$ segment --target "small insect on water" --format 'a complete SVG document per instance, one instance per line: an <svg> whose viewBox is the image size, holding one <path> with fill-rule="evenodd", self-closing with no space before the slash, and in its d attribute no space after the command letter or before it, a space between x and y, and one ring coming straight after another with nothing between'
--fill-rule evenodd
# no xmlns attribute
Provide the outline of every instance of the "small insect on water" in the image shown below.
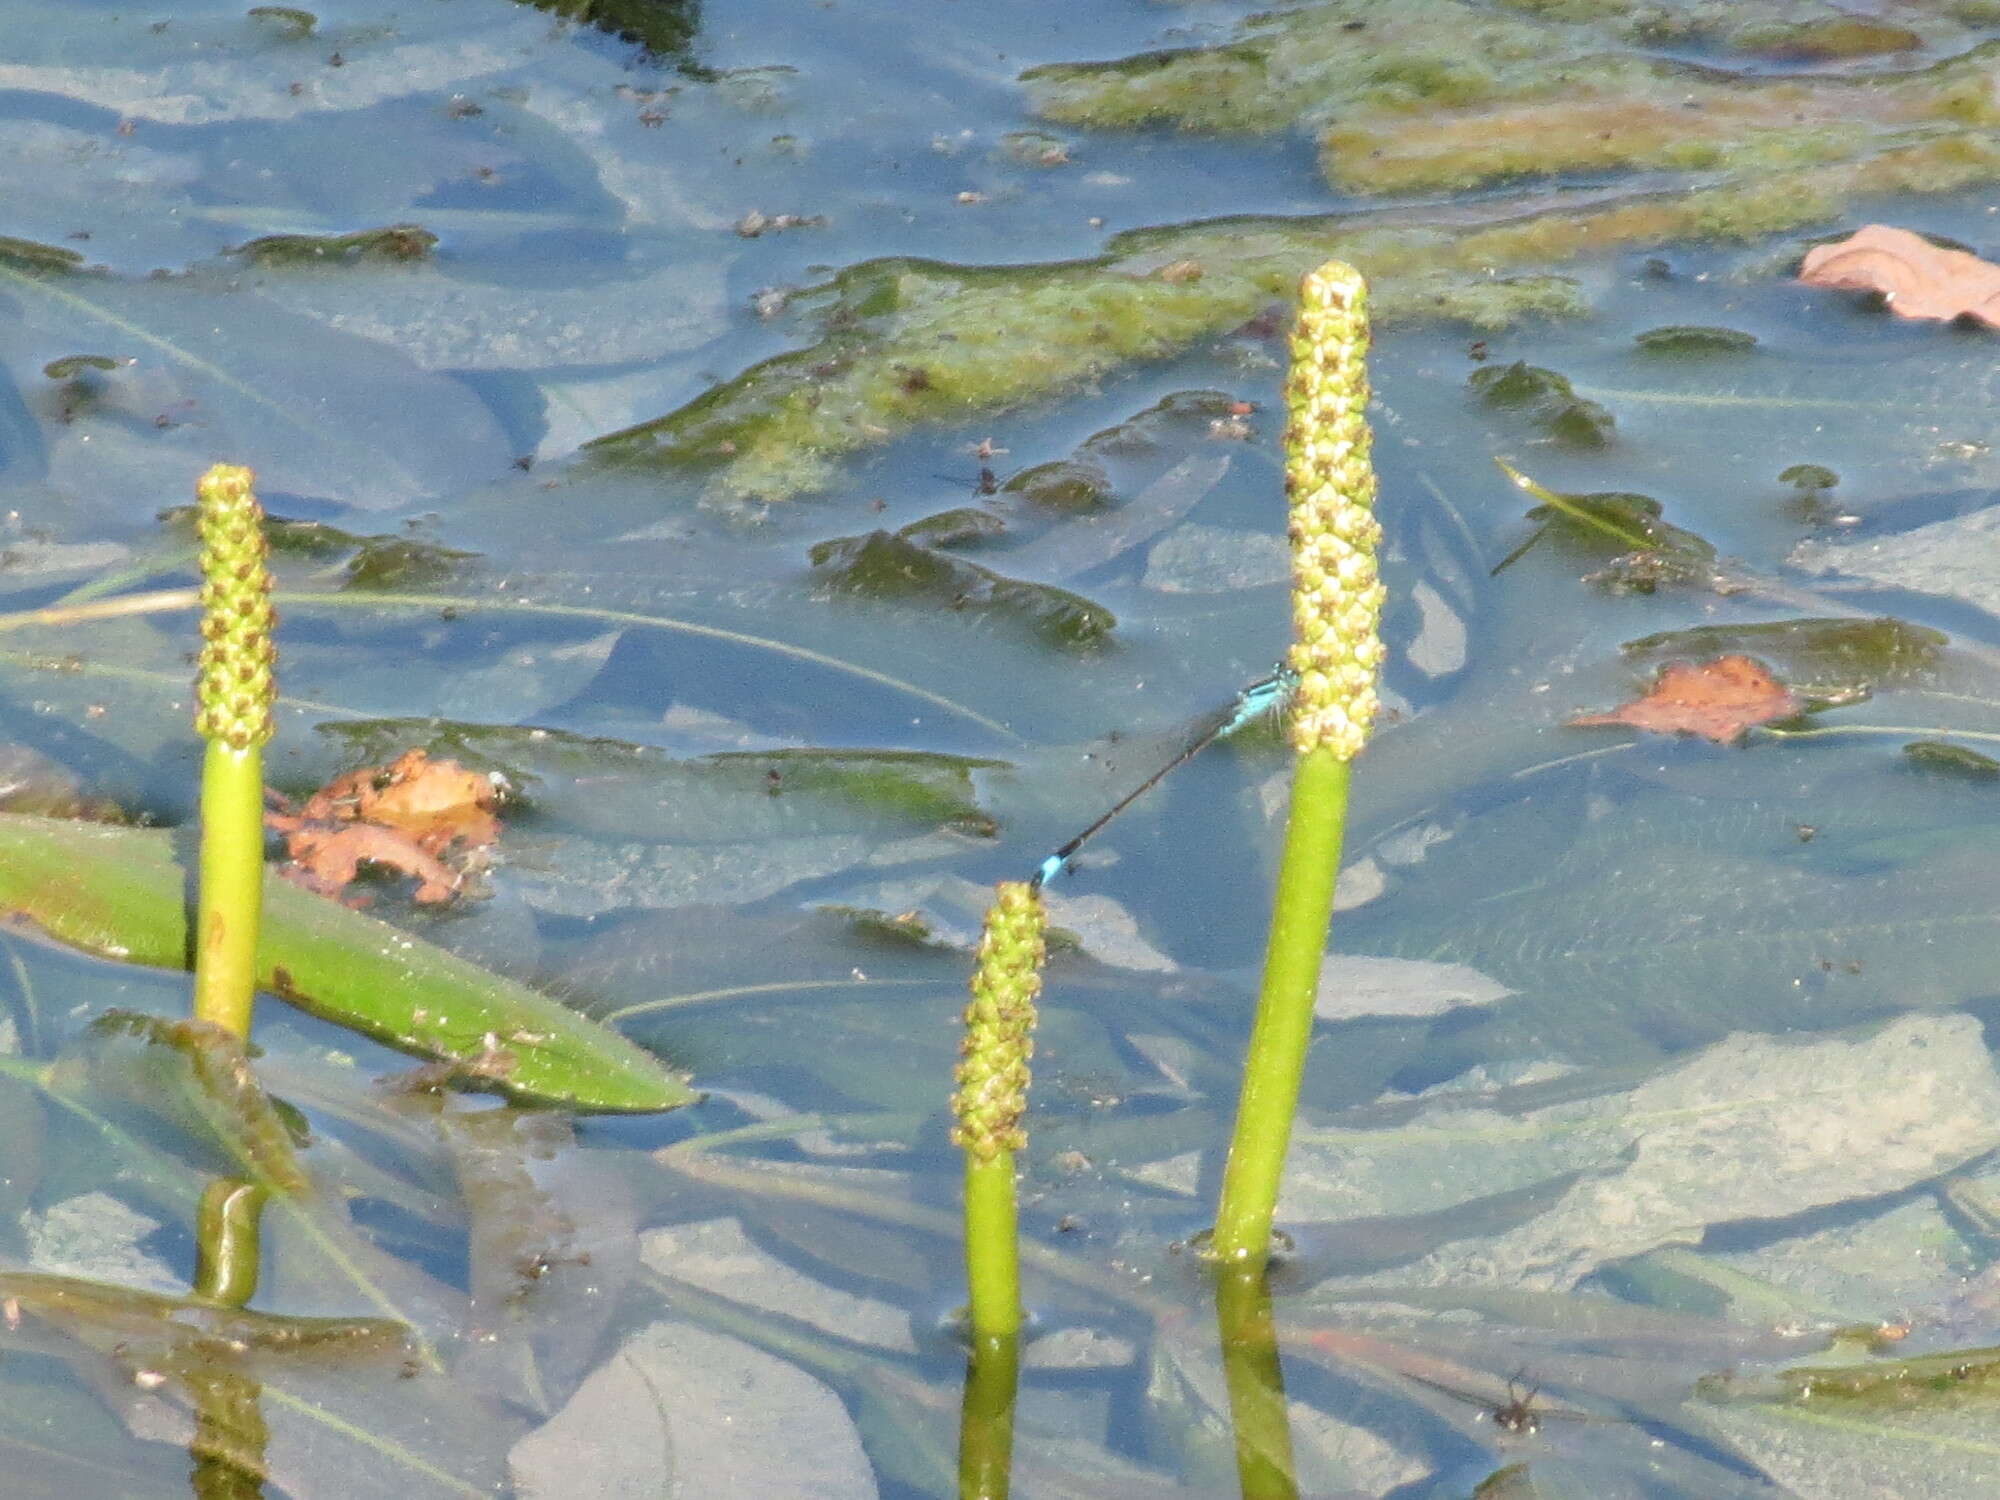
<svg viewBox="0 0 2000 1500"><path fill-rule="evenodd" d="M1508 1380L1507 1387L1508 1401L1491 1408L1488 1415L1497 1428L1516 1435L1532 1435L1540 1430L1540 1415L1533 1405L1534 1399L1539 1393L1539 1387L1529 1387L1521 1393L1516 1377Z"/></svg>
<svg viewBox="0 0 2000 1500"><path fill-rule="evenodd" d="M1591 1422L1617 1420L1585 1412L1536 1403L1540 1385L1526 1385L1526 1370L1520 1370L1506 1380L1506 1399L1502 1401L1407 1371L1403 1372L1406 1378L1466 1404L1481 1408L1481 1415L1499 1430L1511 1436L1528 1437L1537 1434L1546 1419Z"/></svg>

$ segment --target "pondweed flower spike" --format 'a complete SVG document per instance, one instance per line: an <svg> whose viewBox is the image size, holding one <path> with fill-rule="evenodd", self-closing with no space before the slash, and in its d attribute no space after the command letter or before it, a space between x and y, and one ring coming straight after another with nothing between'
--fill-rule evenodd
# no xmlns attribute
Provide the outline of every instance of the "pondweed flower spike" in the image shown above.
<svg viewBox="0 0 2000 1500"><path fill-rule="evenodd" d="M1381 533L1374 511L1377 483L1372 464L1372 435L1364 414L1370 395L1366 364L1369 341L1365 282L1353 268L1334 260L1303 278L1298 320L1290 343L1291 366L1285 389L1288 420L1285 442L1295 637L1288 660L1298 679L1291 725L1291 742L1302 756L1324 746L1345 763L1360 753L1378 711L1377 682L1383 654L1378 625L1385 594L1375 560Z"/></svg>
<svg viewBox="0 0 2000 1500"><path fill-rule="evenodd" d="M206 741L201 802L200 874L195 952L195 1015L248 1039L254 998L264 873L262 747L272 736L275 689L274 617L263 513L253 493L250 469L216 464L197 482L197 521L201 550L202 645L197 676L195 728Z"/></svg>
<svg viewBox="0 0 2000 1500"><path fill-rule="evenodd" d="M1262 984L1212 1245L1217 1260L1264 1264L1310 1035L1344 829L1349 764L1364 744L1378 708L1376 686L1382 655L1378 624L1384 595L1377 571L1376 483L1365 411L1368 400L1366 287L1358 271L1335 260L1304 277L1287 382L1286 478L1293 559L1295 639L1287 660L1297 677L1289 736L1298 755Z"/></svg>
<svg viewBox="0 0 2000 1500"><path fill-rule="evenodd" d="M1002 882L986 918L965 1018L966 1031L955 1076L952 1141L965 1152L965 1229L970 1331L975 1343L1017 1335L1021 1316L1019 1285L1014 1153L1027 1143L1020 1121L1025 1113L1040 974L1045 955L1045 914L1039 892L1026 882Z"/></svg>

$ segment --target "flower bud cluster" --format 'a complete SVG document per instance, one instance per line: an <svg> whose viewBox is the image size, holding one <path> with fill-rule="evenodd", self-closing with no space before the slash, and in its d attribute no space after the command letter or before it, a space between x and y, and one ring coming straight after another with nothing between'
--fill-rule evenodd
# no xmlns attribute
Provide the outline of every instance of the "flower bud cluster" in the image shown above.
<svg viewBox="0 0 2000 1500"><path fill-rule="evenodd" d="M1045 911L1038 891L1027 882L1002 882L986 918L971 988L972 998L964 1013L966 1031L955 1076L953 1143L984 1161L1023 1147L1027 1138L1019 1123L1026 1109L1033 1030L1045 951Z"/></svg>
<svg viewBox="0 0 2000 1500"><path fill-rule="evenodd" d="M1369 343L1365 282L1353 268L1332 260L1302 279L1300 312L1290 343L1291 368L1284 388L1288 415L1285 444L1294 584L1295 643L1287 661L1299 678L1291 720L1291 739L1301 753L1324 746L1346 761L1359 754L1379 708L1376 687L1383 655L1378 622L1385 594L1375 564L1381 529L1374 515L1376 480L1371 460L1372 436L1364 413L1370 396L1365 362Z"/></svg>
<svg viewBox="0 0 2000 1500"><path fill-rule="evenodd" d="M197 674L195 730L207 740L218 741L239 752L264 744L272 737L275 678L274 616L263 512L252 491L252 471L240 466L217 464L197 482L197 524L201 550L202 646Z"/></svg>

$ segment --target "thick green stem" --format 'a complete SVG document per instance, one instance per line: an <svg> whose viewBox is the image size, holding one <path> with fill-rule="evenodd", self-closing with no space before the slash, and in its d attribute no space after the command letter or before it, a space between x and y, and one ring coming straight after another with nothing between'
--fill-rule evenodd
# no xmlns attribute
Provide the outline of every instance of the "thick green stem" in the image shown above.
<svg viewBox="0 0 2000 1500"><path fill-rule="evenodd" d="M962 1401L959 1453L959 1500L1007 1500L1010 1488L1015 1402L1018 1385L1019 1347L1015 1336L973 1339Z"/></svg>
<svg viewBox="0 0 2000 1500"><path fill-rule="evenodd" d="M1318 982L1330 921L1345 822L1349 762L1323 746L1298 757L1257 1014L1249 1045L1235 1129L1225 1172L1211 1253L1223 1263L1262 1266L1268 1256L1272 1224L1313 1021Z"/></svg>
<svg viewBox="0 0 2000 1500"><path fill-rule="evenodd" d="M1284 1384L1271 1297L1262 1265L1227 1265L1218 1271L1217 1308L1222 1358L1236 1448L1239 1492L1243 1500L1297 1500L1298 1491Z"/></svg>
<svg viewBox="0 0 2000 1500"><path fill-rule="evenodd" d="M196 1296L229 1307L244 1308L256 1293L260 1272L261 1213L268 1194L261 1186L234 1179L219 1179L208 1184L200 1203L197 1222L197 1264L192 1289Z"/></svg>
<svg viewBox="0 0 2000 1500"><path fill-rule="evenodd" d="M263 796L260 744L237 750L215 739L207 745L203 770L195 965L194 1011L196 1018L218 1025L247 1040L250 1032L257 976L257 943L262 911L264 867Z"/></svg>
<svg viewBox="0 0 2000 1500"><path fill-rule="evenodd" d="M965 1256L969 1290L968 1328L975 1343L1018 1336L1021 1322L1021 1310L1014 1156L1004 1149L989 1157L967 1152L964 1173Z"/></svg>

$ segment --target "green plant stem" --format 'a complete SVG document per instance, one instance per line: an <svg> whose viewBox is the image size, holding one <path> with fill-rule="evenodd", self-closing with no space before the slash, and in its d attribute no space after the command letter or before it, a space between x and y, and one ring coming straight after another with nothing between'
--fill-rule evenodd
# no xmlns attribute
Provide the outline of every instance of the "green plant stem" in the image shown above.
<svg viewBox="0 0 2000 1500"><path fill-rule="evenodd" d="M235 1179L219 1179L208 1184L200 1202L197 1221L197 1263L192 1285L194 1295L229 1307L242 1308L254 1297L259 1282L261 1213L268 1194L261 1186Z"/></svg>
<svg viewBox="0 0 2000 1500"><path fill-rule="evenodd" d="M1021 1311L1014 1153L1004 1149L986 1157L976 1152L966 1152L964 1184L965 1251L969 1291L969 1330L975 1345L991 1340L1016 1338L1020 1329Z"/></svg>
<svg viewBox="0 0 2000 1500"><path fill-rule="evenodd" d="M1295 768L1284 851L1280 868L1257 1013L1246 1057L1244 1079L1212 1244L1213 1257L1226 1265L1263 1265L1268 1258L1271 1229L1312 1026L1344 832L1350 764L1322 746L1300 755Z"/></svg>
<svg viewBox="0 0 2000 1500"><path fill-rule="evenodd" d="M263 789L260 745L235 750L217 740L206 747L202 780L198 910L195 943L194 1013L197 1018L224 1027L246 1041L249 1037L257 971L257 938L261 920L264 876Z"/></svg>
<svg viewBox="0 0 2000 1500"><path fill-rule="evenodd" d="M1010 1491L1015 1403L1018 1384L1019 1358L1018 1338L1008 1336L993 1338L975 1337L969 1354L961 1411L959 1454L959 1500L1007 1500Z"/></svg>
<svg viewBox="0 0 2000 1500"><path fill-rule="evenodd" d="M1217 1274L1217 1313L1223 1365L1236 1451L1239 1490L1242 1500L1298 1500L1298 1488L1272 1301L1263 1265L1233 1264L1220 1267Z"/></svg>

